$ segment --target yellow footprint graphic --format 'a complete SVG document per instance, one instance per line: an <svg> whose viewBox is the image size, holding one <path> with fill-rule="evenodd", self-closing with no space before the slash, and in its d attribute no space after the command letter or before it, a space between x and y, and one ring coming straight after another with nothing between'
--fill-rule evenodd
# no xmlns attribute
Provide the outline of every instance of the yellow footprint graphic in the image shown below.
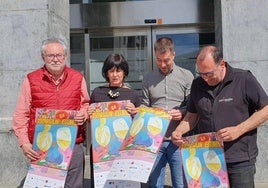
<svg viewBox="0 0 268 188"><path fill-rule="evenodd" d="M215 173L218 173L221 168L221 162L215 151L211 150L204 152L203 155L205 163L208 169Z"/></svg>
<svg viewBox="0 0 268 188"><path fill-rule="evenodd" d="M122 140L124 139L129 129L129 128L126 122L123 118L119 118L121 119L115 119L117 120L113 121L113 128L115 132L115 135Z"/></svg>
<svg viewBox="0 0 268 188"><path fill-rule="evenodd" d="M57 131L57 136L56 134L57 140L57 142L60 148L65 151L70 145L71 143L71 133L69 128L63 127L61 129L60 127Z"/></svg>
<svg viewBox="0 0 268 188"><path fill-rule="evenodd" d="M47 124L45 125L44 126L44 130L42 132L38 133L37 138L37 145L40 150L44 152L48 150L51 147L52 143L52 135L49 131L51 127L52 126Z"/></svg>
<svg viewBox="0 0 268 188"><path fill-rule="evenodd" d="M195 156L195 152L196 153L194 148L190 148L189 151L190 149L190 155L188 159L186 159L186 166L188 173L192 179L197 180L198 180L201 174L202 168L201 163L198 157Z"/></svg>
<svg viewBox="0 0 268 188"><path fill-rule="evenodd" d="M157 117L151 117L148 122L148 124L147 128L150 133L154 136L158 135L162 130L163 126L161 119Z"/></svg>
<svg viewBox="0 0 268 188"><path fill-rule="evenodd" d="M108 126L106 126L106 120L105 118L101 118L100 121L100 125L96 128L95 133L95 137L98 144L104 147L107 146L110 141L111 138L111 134Z"/></svg>
<svg viewBox="0 0 268 188"><path fill-rule="evenodd" d="M144 119L143 117L145 114L145 112L142 112L139 117L135 120L134 121L132 124L130 131L130 135L133 137L139 133L142 128L144 123Z"/></svg>

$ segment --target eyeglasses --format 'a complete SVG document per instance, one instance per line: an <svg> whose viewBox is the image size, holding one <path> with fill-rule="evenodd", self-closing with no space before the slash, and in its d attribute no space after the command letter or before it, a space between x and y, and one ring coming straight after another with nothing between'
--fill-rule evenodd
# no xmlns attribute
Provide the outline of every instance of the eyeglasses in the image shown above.
<svg viewBox="0 0 268 188"><path fill-rule="evenodd" d="M47 60L52 60L56 57L58 60L62 60L66 57L65 56L64 54L46 54L48 55L44 55L49 59Z"/></svg>
<svg viewBox="0 0 268 188"><path fill-rule="evenodd" d="M196 70L196 74L201 77L204 78L204 77L209 78L213 77L215 73L218 69L217 67L215 70L209 72L203 73L201 73L197 71Z"/></svg>

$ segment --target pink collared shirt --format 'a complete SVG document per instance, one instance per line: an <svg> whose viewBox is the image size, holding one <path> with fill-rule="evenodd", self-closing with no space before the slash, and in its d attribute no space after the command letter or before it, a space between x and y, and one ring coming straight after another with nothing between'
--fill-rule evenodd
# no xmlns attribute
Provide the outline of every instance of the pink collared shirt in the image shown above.
<svg viewBox="0 0 268 188"><path fill-rule="evenodd" d="M30 108L32 100L31 95L29 79L26 77L23 82L22 84L20 94L19 92L18 102L14 112L13 119L13 124L12 129L13 127L14 132L18 138L19 144L19 146L23 146L22 145L30 142L28 136L28 125L30 113ZM85 79L83 78L81 86L81 92L82 90L81 99L81 105L80 112L84 113L86 117L87 118L88 118L87 111L87 109L89 105L89 95L87 91L87 88ZM53 82L57 85L61 82L63 75L56 81Z"/></svg>

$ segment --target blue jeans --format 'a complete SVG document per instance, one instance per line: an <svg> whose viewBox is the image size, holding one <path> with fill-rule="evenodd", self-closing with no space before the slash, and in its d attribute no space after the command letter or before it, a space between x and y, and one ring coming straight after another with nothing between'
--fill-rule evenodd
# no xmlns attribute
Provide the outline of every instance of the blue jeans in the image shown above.
<svg viewBox="0 0 268 188"><path fill-rule="evenodd" d="M227 168L230 185L231 188L254 188L254 177L256 170L255 165L250 165L252 166L240 167L229 167Z"/></svg>
<svg viewBox="0 0 268 188"><path fill-rule="evenodd" d="M163 188L165 184L165 174L167 162L169 164L170 168L171 175L172 185L173 188L182 188L184 187L184 183L182 167L182 161L179 148L170 141L165 140L162 144L160 148L160 150L158 154L151 173L149 179L149 187L152 188Z"/></svg>

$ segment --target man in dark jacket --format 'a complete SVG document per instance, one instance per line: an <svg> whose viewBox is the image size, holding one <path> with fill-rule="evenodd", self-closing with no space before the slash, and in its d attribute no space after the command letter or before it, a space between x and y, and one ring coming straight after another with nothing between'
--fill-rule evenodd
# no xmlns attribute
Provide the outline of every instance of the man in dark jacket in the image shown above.
<svg viewBox="0 0 268 188"><path fill-rule="evenodd" d="M257 127L268 119L268 99L267 95L255 77L248 71L234 68L224 61L221 53L217 47L213 46L206 46L198 52L196 65L199 77L194 80L191 89L191 93L190 100L187 106L187 114L176 129L172 134L173 143L179 146L183 143L182 135L189 131L195 127L196 133L217 132L218 137L224 142L224 148L230 185L233 188L254 188L255 161L258 153L257 142Z"/></svg>

